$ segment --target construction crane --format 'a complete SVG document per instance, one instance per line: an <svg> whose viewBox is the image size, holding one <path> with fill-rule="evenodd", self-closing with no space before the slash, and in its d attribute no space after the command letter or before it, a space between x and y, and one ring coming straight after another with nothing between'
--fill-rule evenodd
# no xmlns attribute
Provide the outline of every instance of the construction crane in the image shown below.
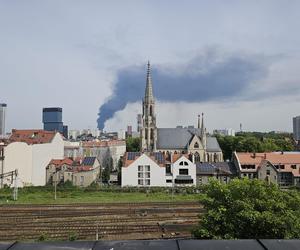
<svg viewBox="0 0 300 250"><path fill-rule="evenodd" d="M0 175L0 179L2 184L5 178L7 180L10 181L11 186L13 184L14 184L13 193L13 199L15 202L18 198L18 191L17 180L18 172L16 168L16 170L1 174Z"/></svg>

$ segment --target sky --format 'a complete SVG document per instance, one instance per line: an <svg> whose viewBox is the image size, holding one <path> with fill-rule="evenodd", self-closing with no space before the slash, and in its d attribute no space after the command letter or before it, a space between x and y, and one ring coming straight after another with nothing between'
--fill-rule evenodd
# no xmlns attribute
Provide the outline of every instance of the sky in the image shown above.
<svg viewBox="0 0 300 250"><path fill-rule="evenodd" d="M146 78L146 63L151 60L153 88L156 99L157 127L197 125L197 115L203 112L207 129L232 128L238 130L241 122L244 131L292 131L292 117L300 114L300 31L300 0L252 0L244 1L226 0L165 1L157 0L100 1L84 0L26 0L0 0L0 102L7 103L7 131L13 129L42 128L42 107L63 107L63 121L72 129L97 128L97 119L106 131L125 129L128 124L136 128L136 115L140 113Z"/></svg>

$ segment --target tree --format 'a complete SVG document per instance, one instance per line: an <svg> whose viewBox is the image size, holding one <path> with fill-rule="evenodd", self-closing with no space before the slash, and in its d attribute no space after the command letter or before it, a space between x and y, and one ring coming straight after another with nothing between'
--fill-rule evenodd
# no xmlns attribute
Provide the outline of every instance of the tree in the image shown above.
<svg viewBox="0 0 300 250"><path fill-rule="evenodd" d="M131 137L128 137L126 140L126 151L129 152L139 152L140 150L140 138L136 137L135 138Z"/></svg>
<svg viewBox="0 0 300 250"><path fill-rule="evenodd" d="M107 151L104 158L103 163L103 170L101 175L102 177L102 182L109 182L110 178L110 174L113 168L113 160L112 158L109 150L107 150Z"/></svg>
<svg viewBox="0 0 300 250"><path fill-rule="evenodd" d="M223 184L213 179L204 189L206 195L202 202L207 211L200 219L199 226L193 232L194 236L198 238L215 239L235 239L239 238L244 239L250 238L254 239L261 238L275 238L279 239L284 238L300 238L300 209L299 204L300 200L300 196L298 192L294 190L284 191L280 190L277 185L267 183L259 180L239 179L234 179L228 184Z"/></svg>

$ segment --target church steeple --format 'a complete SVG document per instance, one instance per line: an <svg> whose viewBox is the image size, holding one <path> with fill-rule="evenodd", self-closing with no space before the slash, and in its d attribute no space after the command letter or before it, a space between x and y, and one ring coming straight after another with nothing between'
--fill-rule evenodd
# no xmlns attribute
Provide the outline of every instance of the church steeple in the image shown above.
<svg viewBox="0 0 300 250"><path fill-rule="evenodd" d="M150 63L148 60L147 67L146 86L145 90L145 94L143 102L143 127L141 131L141 147L142 151L156 151L157 131L156 125L155 104L155 100L153 94L153 89L151 75L151 70Z"/></svg>
<svg viewBox="0 0 300 250"><path fill-rule="evenodd" d="M200 121L200 115L198 115L198 123L197 128L200 129L201 128Z"/></svg>
<svg viewBox="0 0 300 250"><path fill-rule="evenodd" d="M204 113L202 113L202 117L201 126L201 136L202 138L205 132L204 121Z"/></svg>
<svg viewBox="0 0 300 250"><path fill-rule="evenodd" d="M147 102L152 102L154 101L153 92L152 82L151 73L151 68L150 63L148 60L147 67L147 73L146 84L145 95L144 102L149 103Z"/></svg>

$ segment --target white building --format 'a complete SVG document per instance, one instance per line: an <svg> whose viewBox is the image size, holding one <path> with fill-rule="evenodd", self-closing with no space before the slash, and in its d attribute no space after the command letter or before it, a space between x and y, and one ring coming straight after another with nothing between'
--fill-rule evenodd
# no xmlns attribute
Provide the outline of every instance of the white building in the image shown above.
<svg viewBox="0 0 300 250"><path fill-rule="evenodd" d="M231 128L226 128L224 129L216 129L212 132L215 134L217 134L227 136L235 136L235 130Z"/></svg>
<svg viewBox="0 0 300 250"><path fill-rule="evenodd" d="M193 185L196 185L196 165L191 161L187 155L178 154L174 154L171 156L167 156L160 152L150 153L131 152L127 152L124 157L124 159L121 176L121 183L122 187L127 186L156 186L165 187Z"/></svg>
<svg viewBox="0 0 300 250"><path fill-rule="evenodd" d="M63 139L60 133L56 132L40 130L12 130L8 145L4 147L4 167L3 171L4 173L18 169L19 186L24 186L33 185L35 186L46 185L46 178L45 169L51 159L63 159L64 155L64 144Z"/></svg>

